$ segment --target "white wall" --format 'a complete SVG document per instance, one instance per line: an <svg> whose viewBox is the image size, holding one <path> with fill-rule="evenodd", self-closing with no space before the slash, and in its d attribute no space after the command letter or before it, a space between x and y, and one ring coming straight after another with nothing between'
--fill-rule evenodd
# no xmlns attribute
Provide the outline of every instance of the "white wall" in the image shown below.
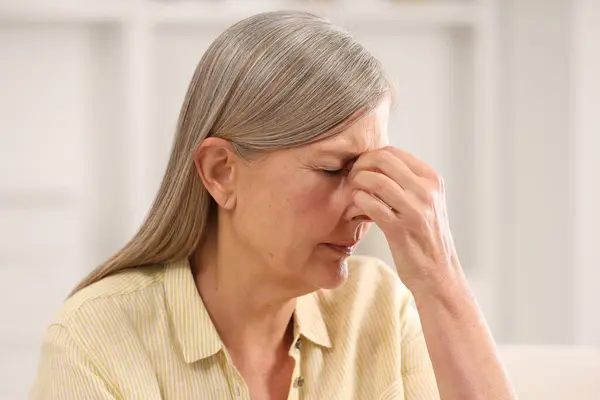
<svg viewBox="0 0 600 400"><path fill-rule="evenodd" d="M600 91L598 87L599 15L597 2L558 0L510 0L503 3L502 23L502 105L501 130L505 133L502 149L505 171L505 197L503 234L506 251L501 304L497 309L503 338L508 341L538 343L575 343L600 344L600 333L596 310L600 303L600 264L596 245L599 202L598 126Z"/></svg>
<svg viewBox="0 0 600 400"><path fill-rule="evenodd" d="M89 112L86 93L89 86L87 49L89 45L88 31L78 27L60 26L36 27L0 25L0 168L0 310L2 321L0 325L0 397L16 398L31 376L29 369L36 361L39 349L31 345L39 341L40 324L48 318L75 280L84 257L82 207L82 189L86 171L83 157L84 137L79 133L87 129Z"/></svg>
<svg viewBox="0 0 600 400"><path fill-rule="evenodd" d="M600 3L594 0L578 0L573 11L573 61L571 75L572 83L572 130L573 134L572 148L574 190L573 194L575 215L574 241L576 254L574 262L576 286L575 312L576 334L575 341L583 343L600 345L600 321L598 308L600 307L600 253L599 249L600 233Z"/></svg>
<svg viewBox="0 0 600 400"><path fill-rule="evenodd" d="M504 127L508 144L505 159L507 167L507 189L506 200L508 264L507 271L512 277L512 284L506 290L514 296L507 319L512 322L510 336L519 341L567 342L573 340L574 276L572 272L573 258L573 218L572 195L573 187L570 119L572 106L570 102L571 6L570 1L513 0L506 2L504 75L506 82Z"/></svg>

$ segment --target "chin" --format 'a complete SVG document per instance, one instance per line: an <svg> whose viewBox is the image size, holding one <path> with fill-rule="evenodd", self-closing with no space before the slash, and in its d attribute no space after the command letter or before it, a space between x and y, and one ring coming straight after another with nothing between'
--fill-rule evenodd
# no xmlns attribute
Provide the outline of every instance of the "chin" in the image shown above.
<svg viewBox="0 0 600 400"><path fill-rule="evenodd" d="M322 269L320 269L318 279L317 286L321 289L334 289L339 287L343 285L346 281L348 277L348 267L347 258L344 258L332 263L326 263L329 265L323 265Z"/></svg>

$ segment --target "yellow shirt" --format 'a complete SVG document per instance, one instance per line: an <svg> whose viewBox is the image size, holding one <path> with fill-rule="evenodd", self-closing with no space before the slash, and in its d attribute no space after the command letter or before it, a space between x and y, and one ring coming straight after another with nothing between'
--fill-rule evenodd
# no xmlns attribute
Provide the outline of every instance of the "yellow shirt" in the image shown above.
<svg viewBox="0 0 600 400"><path fill-rule="evenodd" d="M82 290L68 300L46 330L38 373L31 392L31 399L200 399L204 400L249 399L248 390L222 342L197 291L188 260L166 265L129 270L104 279ZM289 354L297 361L288 399L315 400L377 400L419 400L440 399L416 310L412 305L410 292L401 284L395 272L373 257L350 257L348 282L334 290L321 290L298 299L294 317L294 341Z"/></svg>

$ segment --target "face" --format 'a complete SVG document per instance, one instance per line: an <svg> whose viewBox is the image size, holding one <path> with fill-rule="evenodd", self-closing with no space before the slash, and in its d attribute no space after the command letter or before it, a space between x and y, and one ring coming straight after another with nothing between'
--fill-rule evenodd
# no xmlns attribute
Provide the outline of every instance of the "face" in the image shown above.
<svg viewBox="0 0 600 400"><path fill-rule="evenodd" d="M274 278L302 290L314 290L320 288L333 288L343 284L348 273L346 260L366 233L370 223L368 219L352 202L352 186L347 177L355 160L362 154L386 145L390 102L383 102L380 106L338 135L298 148L276 151L240 167L237 175L235 193L236 203L228 219L239 244Z"/></svg>

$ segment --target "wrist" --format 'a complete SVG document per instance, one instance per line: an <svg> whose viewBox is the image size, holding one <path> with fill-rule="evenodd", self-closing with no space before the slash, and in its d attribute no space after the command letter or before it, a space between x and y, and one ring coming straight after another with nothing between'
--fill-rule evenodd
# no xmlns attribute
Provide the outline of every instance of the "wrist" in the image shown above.
<svg viewBox="0 0 600 400"><path fill-rule="evenodd" d="M432 301L450 306L457 301L461 302L467 299L471 299L473 295L465 275L460 267L448 269L452 270L447 273L414 282L407 286L413 295L417 304Z"/></svg>

